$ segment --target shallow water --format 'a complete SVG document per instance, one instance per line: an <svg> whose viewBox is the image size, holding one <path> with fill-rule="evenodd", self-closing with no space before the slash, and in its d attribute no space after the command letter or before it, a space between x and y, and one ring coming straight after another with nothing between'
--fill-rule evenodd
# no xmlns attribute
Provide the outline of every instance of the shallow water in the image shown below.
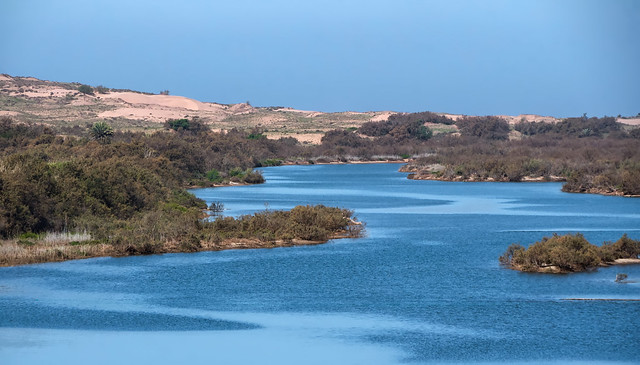
<svg viewBox="0 0 640 365"><path fill-rule="evenodd" d="M513 363L518 362L636 362L640 357L640 302L606 301L574 302L563 298L640 299L640 283L615 284L615 273L626 272L631 280L640 281L640 265L604 268L594 272L565 275L524 274L499 267L497 258L512 241L529 244L553 233L581 232L593 243L617 239L626 231L633 238L640 239L640 199L562 193L558 183L465 183L407 180L394 164L291 166L264 169L265 185L193 190L201 199L224 202L227 215L249 214L262 209L288 209L299 204L322 204L353 209L357 217L367 223L367 238L337 240L318 246L94 259L0 269L0 364L61 363L176 363L383 364L449 362Z"/></svg>

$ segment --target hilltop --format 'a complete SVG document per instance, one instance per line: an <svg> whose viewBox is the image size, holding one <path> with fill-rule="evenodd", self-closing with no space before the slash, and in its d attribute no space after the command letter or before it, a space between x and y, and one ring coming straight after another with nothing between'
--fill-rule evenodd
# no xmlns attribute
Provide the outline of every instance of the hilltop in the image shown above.
<svg viewBox="0 0 640 365"><path fill-rule="evenodd" d="M154 94L130 90L115 89L99 86L92 87L92 94L83 93L78 90L83 84L47 81L29 77L18 77L2 74L0 78L0 116L10 116L17 121L38 123L60 127L72 128L77 125L84 129L89 124L103 120L120 130L143 131L152 131L162 129L163 123L170 119L197 117L214 130L228 130L234 128L249 129L259 127L267 137L275 139L282 137L292 136L302 142L318 144L324 132L337 128L357 127L368 121L386 120L393 112L352 112L330 113L298 110L285 107L253 107L247 103L233 104L223 104L200 101L181 96Z"/></svg>

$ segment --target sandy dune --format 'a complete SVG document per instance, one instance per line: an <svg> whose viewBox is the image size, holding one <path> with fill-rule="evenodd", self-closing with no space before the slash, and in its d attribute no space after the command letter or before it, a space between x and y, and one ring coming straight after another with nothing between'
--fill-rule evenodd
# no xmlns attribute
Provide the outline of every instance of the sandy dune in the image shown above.
<svg viewBox="0 0 640 365"><path fill-rule="evenodd" d="M20 99L21 103L7 104L0 112L0 116L11 116L20 121L65 124L72 125L89 123L99 120L106 120L117 125L121 128L157 128L168 119L198 117L212 128L218 130L227 130L233 128L248 129L258 127L264 130L268 138L293 137L304 143L318 144L324 132L337 128L358 127L368 121L386 121L395 111L329 113L285 107L279 108L262 108L243 103L227 105L200 101L182 96L149 94L129 91L113 91L91 95L82 94L78 90L79 84L46 81L28 77L15 77L0 73L0 95ZM521 120L552 123L562 120L553 117L528 114L523 114L515 116L500 115L513 125ZM640 116L632 118L618 118L617 122L640 127ZM465 115L446 113L437 113L457 120ZM435 130L440 126L434 125Z"/></svg>
<svg viewBox="0 0 640 365"><path fill-rule="evenodd" d="M640 117L636 118L617 118L617 122L624 124L636 126L640 125Z"/></svg>
<svg viewBox="0 0 640 365"><path fill-rule="evenodd" d="M180 96L166 95L151 95L128 92L114 92L100 96L105 99L119 99L130 104L141 104L157 106L163 106L173 108L179 108L197 111L216 111L223 110L224 106L217 104L205 103L192 99Z"/></svg>

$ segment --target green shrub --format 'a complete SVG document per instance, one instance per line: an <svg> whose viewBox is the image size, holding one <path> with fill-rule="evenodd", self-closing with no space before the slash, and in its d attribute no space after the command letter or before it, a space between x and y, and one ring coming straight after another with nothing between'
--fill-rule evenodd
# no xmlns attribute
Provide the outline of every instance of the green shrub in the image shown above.
<svg viewBox="0 0 640 365"><path fill-rule="evenodd" d="M166 123L167 127L169 128L177 131L181 129L185 130L189 130L190 128L190 123L188 119L169 119Z"/></svg>
<svg viewBox="0 0 640 365"><path fill-rule="evenodd" d="M38 239L39 237L39 235L35 233L31 232L25 232L27 233L23 233L18 236L19 239L26 239L24 240L33 239Z"/></svg>
<svg viewBox="0 0 640 365"><path fill-rule="evenodd" d="M78 87L78 91L84 94L93 95L94 95L94 92L92 87L87 85L82 85Z"/></svg>
<svg viewBox="0 0 640 365"><path fill-rule="evenodd" d="M207 172L205 175L208 180L212 182L218 182L222 181L222 178L218 170L214 169L212 169L208 171Z"/></svg>
<svg viewBox="0 0 640 365"><path fill-rule="evenodd" d="M245 170L239 167L235 167L230 170L229 173L228 173L230 177L243 177L245 174Z"/></svg>
<svg viewBox="0 0 640 365"><path fill-rule="evenodd" d="M102 143L106 143L110 141L114 133L113 129L110 125L105 122L101 121L102 122L97 122L93 124L89 131L91 138L97 141Z"/></svg>
<svg viewBox="0 0 640 365"><path fill-rule="evenodd" d="M266 135L265 135L261 133L250 133L247 137L247 139L251 140L255 140L266 139Z"/></svg>
<svg viewBox="0 0 640 365"><path fill-rule="evenodd" d="M258 165L260 165L258 167L278 166L282 165L283 160L275 158L276 159L268 159L260 161Z"/></svg>

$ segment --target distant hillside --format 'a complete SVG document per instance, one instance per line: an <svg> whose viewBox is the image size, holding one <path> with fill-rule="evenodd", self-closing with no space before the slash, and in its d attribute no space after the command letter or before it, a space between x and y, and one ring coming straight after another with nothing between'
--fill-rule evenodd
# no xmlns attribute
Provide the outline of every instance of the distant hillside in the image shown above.
<svg viewBox="0 0 640 365"><path fill-rule="evenodd" d="M0 77L0 116L8 115L19 121L41 123L58 126L72 127L78 125L84 128L86 124L101 120L105 120L119 130L152 130L161 129L164 122L169 119L198 117L213 129L227 129L238 128L249 129L259 127L271 138L278 138L284 136L292 136L304 142L318 143L324 132L337 128L357 127L368 121L385 120L392 112L381 112L359 113L355 112L327 113L297 110L283 107L253 107L246 103L229 105L199 101L181 96L152 94L128 90L112 89L100 86L85 87L81 89L91 93L84 93L78 90L84 85L77 83L68 83L45 81L29 77L13 77L2 73Z"/></svg>
<svg viewBox="0 0 640 365"><path fill-rule="evenodd" d="M180 96L155 94L74 83L69 83L46 81L30 77L16 77L0 74L0 116L10 116L17 121L39 123L60 127L85 129L87 125L103 119L118 130L149 131L161 129L165 121L169 119L198 117L203 122L215 130L229 130L233 128L249 129L258 128L269 138L275 138L291 136L304 143L319 144L324 133L333 129L357 128L366 122L387 120L394 112L387 111L373 112L351 112L329 113L297 110L284 107L254 107L246 103L230 105L199 101ZM512 124L522 121L557 122L559 119L534 115L520 115L518 116L500 116ZM617 121L628 124L640 124L640 119L619 119ZM440 113L456 120L462 115Z"/></svg>

